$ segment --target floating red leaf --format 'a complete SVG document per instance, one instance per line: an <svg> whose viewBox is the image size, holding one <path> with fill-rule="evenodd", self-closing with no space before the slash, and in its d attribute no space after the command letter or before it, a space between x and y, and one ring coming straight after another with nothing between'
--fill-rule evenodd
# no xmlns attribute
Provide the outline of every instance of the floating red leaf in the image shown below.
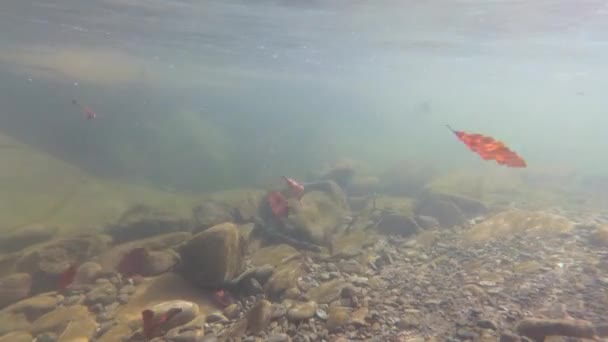
<svg viewBox="0 0 608 342"><path fill-rule="evenodd" d="M475 133L465 133L467 132L453 130L451 127L447 126L469 149L475 152L485 160L494 160L500 165L517 168L523 168L527 166L525 160L516 153L508 148L503 142L494 139L494 138Z"/></svg>

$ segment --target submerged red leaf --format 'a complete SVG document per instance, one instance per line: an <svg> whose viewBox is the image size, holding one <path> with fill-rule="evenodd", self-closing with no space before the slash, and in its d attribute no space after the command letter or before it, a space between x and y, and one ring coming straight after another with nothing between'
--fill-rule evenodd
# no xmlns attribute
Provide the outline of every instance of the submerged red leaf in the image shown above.
<svg viewBox="0 0 608 342"><path fill-rule="evenodd" d="M283 176L283 177L287 184L289 188L291 196L292 196L300 200L303 195L305 190L304 186L293 179Z"/></svg>
<svg viewBox="0 0 608 342"><path fill-rule="evenodd" d="M182 312L182 308L172 308L165 312L157 315L151 310L146 310L142 311L142 318L143 328L142 328L144 336L148 339L154 337L155 332L161 328L163 324L168 321L176 315Z"/></svg>
<svg viewBox="0 0 608 342"><path fill-rule="evenodd" d="M217 302L223 307L226 307L233 303L233 300L231 295L226 291L222 289L218 289L218 290L214 292L214 297Z"/></svg>
<svg viewBox="0 0 608 342"><path fill-rule="evenodd" d="M58 286L59 290L63 290L65 289L72 284L75 279L76 274L78 266L75 264L73 264L67 268L59 277Z"/></svg>
<svg viewBox="0 0 608 342"><path fill-rule="evenodd" d="M278 218L286 217L288 214L288 202L284 195L277 191L273 191L268 194L268 202L272 212L275 217Z"/></svg>

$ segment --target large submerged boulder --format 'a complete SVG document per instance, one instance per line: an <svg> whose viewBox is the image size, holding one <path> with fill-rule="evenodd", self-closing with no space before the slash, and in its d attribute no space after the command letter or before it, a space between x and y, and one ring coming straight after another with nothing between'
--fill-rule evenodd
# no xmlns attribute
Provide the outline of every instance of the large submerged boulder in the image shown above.
<svg viewBox="0 0 608 342"><path fill-rule="evenodd" d="M192 227L192 222L190 217L181 215L176 213L166 212L162 210L148 206L142 205L136 205L127 210L118 220L115 224L109 226L106 231L113 239L115 243L122 243L162 234L178 232L190 231Z"/></svg>
<svg viewBox="0 0 608 342"><path fill-rule="evenodd" d="M517 236L525 235L535 237L547 235L564 233L572 230L574 226L572 222L564 217L540 211L530 211L514 209L498 213L475 225L465 234L465 241L472 243L482 243L497 239L508 239Z"/></svg>
<svg viewBox="0 0 608 342"><path fill-rule="evenodd" d="M608 248L608 225L604 225L606 226L599 227L594 230L591 234L590 237L590 241L592 245L600 247Z"/></svg>
<svg viewBox="0 0 608 342"><path fill-rule="evenodd" d="M80 263L84 260L88 260L106 250L111 241L110 237L103 235L92 235L88 236L79 236L52 240L46 243L35 245L23 251L15 261L15 271L32 274L32 293L38 293L52 290L56 290L57 282L59 275L72 265Z"/></svg>
<svg viewBox="0 0 608 342"><path fill-rule="evenodd" d="M26 273L17 273L1 278L0 281L0 309L7 305L27 297L29 294L32 284L32 280L30 275Z"/></svg>
<svg viewBox="0 0 608 342"><path fill-rule="evenodd" d="M0 236L0 250L7 253L18 251L35 244L47 241L52 238L57 230L56 227L37 224L25 226L7 234Z"/></svg>
<svg viewBox="0 0 608 342"><path fill-rule="evenodd" d="M283 227L289 235L309 241L318 245L323 245L328 241L332 235L338 232L343 225L346 219L350 214L348 202L344 193L340 187L333 181L328 181L309 186L300 201L295 200L290 203L290 215L285 219Z"/></svg>
<svg viewBox="0 0 608 342"><path fill-rule="evenodd" d="M420 228L417 222L414 218L407 216L393 213L389 213L382 216L380 220L376 225L376 230L381 233L391 235L409 236L414 235L420 230Z"/></svg>
<svg viewBox="0 0 608 342"><path fill-rule="evenodd" d="M414 207L414 211L417 216L424 216L431 217L437 220L441 227L451 227L465 223L468 219L487 214L489 210L482 202L468 197L453 194L434 192L426 192L419 197Z"/></svg>
<svg viewBox="0 0 608 342"><path fill-rule="evenodd" d="M179 251L182 261L180 269L185 278L200 286L207 287L212 287L221 286L237 277L243 271L244 263L243 259L246 249L246 242L240 233L237 225L230 223L225 223L210 228L193 236L187 243L180 247Z"/></svg>
<svg viewBox="0 0 608 342"><path fill-rule="evenodd" d="M104 271L119 271L136 274L146 277L159 275L172 269L179 261L179 256L174 250L187 241L192 235L190 232L178 232L174 233L164 234L148 238L120 244L109 249L100 254L95 260Z"/></svg>

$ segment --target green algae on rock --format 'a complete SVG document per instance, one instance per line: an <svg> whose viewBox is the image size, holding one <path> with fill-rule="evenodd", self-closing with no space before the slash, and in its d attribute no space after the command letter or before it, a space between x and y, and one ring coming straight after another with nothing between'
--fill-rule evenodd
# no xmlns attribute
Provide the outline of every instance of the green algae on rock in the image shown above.
<svg viewBox="0 0 608 342"><path fill-rule="evenodd" d="M325 245L331 238L335 234L339 232L344 223L345 217L351 214L344 192L340 189L338 185L330 181L324 183L328 186L318 190L307 190L299 202L292 205L293 211L285 220L286 234L301 238L318 245Z"/></svg>
<svg viewBox="0 0 608 342"><path fill-rule="evenodd" d="M179 232L190 231L192 226L191 218L188 216L181 215L145 205L135 205L128 210L118 219L117 223L106 228L106 232L112 237L115 243L122 243L158 235Z"/></svg>
<svg viewBox="0 0 608 342"><path fill-rule="evenodd" d="M515 236L541 236L549 234L557 234L571 231L574 227L573 223L564 217L539 211L514 210L514 209L496 214L477 224L470 228L465 234L465 241L472 243L480 243L496 239L500 239L509 238Z"/></svg>
<svg viewBox="0 0 608 342"><path fill-rule="evenodd" d="M3 308L7 305L15 302L22 299L26 298L30 293L31 288L32 284L32 277L27 273L17 273L4 277L0 279L0 308Z"/></svg>

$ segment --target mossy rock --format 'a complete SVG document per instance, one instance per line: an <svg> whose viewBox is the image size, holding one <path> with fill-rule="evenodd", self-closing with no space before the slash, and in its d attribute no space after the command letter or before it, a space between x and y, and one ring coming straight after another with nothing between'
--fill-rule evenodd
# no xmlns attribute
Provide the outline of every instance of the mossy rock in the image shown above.
<svg viewBox="0 0 608 342"><path fill-rule="evenodd" d="M514 209L496 214L470 228L466 233L464 237L466 242L471 243L482 243L493 240L500 239L506 239L517 236L540 236L553 235L571 231L574 226L572 222L563 217L539 211L534 211L516 210Z"/></svg>
<svg viewBox="0 0 608 342"><path fill-rule="evenodd" d="M514 202L525 206L529 209L541 209L556 205L567 204L569 193L564 193L556 189L531 187L526 183L524 174L509 168L498 168L485 166L478 169L463 169L450 172L437 177L426 185L426 192L460 196L480 201L490 208L504 206Z"/></svg>
<svg viewBox="0 0 608 342"><path fill-rule="evenodd" d="M414 213L414 208L415 200L409 197L387 196L378 196L375 201L375 208L378 209L395 213L400 214L406 216L413 217ZM374 204L369 203L368 207Z"/></svg>
<svg viewBox="0 0 608 342"><path fill-rule="evenodd" d="M254 266L262 266L268 264L276 267L280 266L283 262L283 260L291 259L291 258L300 254L300 252L291 246L286 244L280 244L261 248L254 253L251 257L251 261Z"/></svg>
<svg viewBox="0 0 608 342"><path fill-rule="evenodd" d="M350 215L350 210L344 193L334 182L327 182L329 191L315 190L306 192L299 203L294 203L289 208L293 208L293 212L285 219L286 224L281 227L288 227L294 230L286 231L286 234L298 237L319 245L326 245L331 239L334 234L338 233L343 226L346 217Z"/></svg>
<svg viewBox="0 0 608 342"><path fill-rule="evenodd" d="M180 271L187 279L200 286L207 287L221 287L235 278L243 271L244 263L244 255L246 251L246 242L240 233L238 227L232 223L225 223L213 227L195 235L187 242L178 249L181 257Z"/></svg>
<svg viewBox="0 0 608 342"><path fill-rule="evenodd" d="M0 134L0 145L2 152L2 164L6 166L0 169L0 183L5 201L0 200L0 212L3 222L0 232L4 234L12 232L18 234L22 228L36 225L48 227L53 235L63 235L99 232L104 227L115 222L126 210L137 204L145 205L181 215L190 215L191 209L200 197L190 194L182 194L163 191L149 187L99 179L75 166Z"/></svg>
<svg viewBox="0 0 608 342"><path fill-rule="evenodd" d="M190 215L182 215L162 209L145 205L135 205L126 211L119 219L116 223L109 226L106 231L113 239L115 243L123 243L129 241L142 239L157 235L179 232L191 231L193 224Z"/></svg>

